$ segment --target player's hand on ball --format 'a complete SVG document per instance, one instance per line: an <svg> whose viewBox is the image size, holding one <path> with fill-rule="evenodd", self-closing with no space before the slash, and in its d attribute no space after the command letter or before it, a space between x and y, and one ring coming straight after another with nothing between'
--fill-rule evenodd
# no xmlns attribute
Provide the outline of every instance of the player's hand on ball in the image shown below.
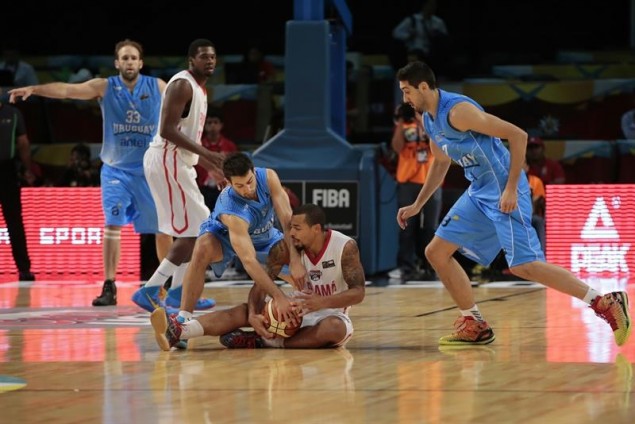
<svg viewBox="0 0 635 424"><path fill-rule="evenodd" d="M303 316L311 312L323 309L327 306L322 305L326 297L317 295L312 292L308 291L304 291L299 293L296 293L294 297L298 304L299 308L299 315Z"/></svg>
<svg viewBox="0 0 635 424"><path fill-rule="evenodd" d="M297 325L299 322L296 311L297 307L296 303L294 302L285 295L281 293L280 295L275 298L277 310L279 316L283 317L284 322L294 324L292 325Z"/></svg>
<svg viewBox="0 0 635 424"><path fill-rule="evenodd" d="M276 299L270 299L265 304L263 310L264 323L268 332L284 338L293 336L301 327L303 319L301 316L295 316L295 322L288 322L284 321L282 316L279 311L279 309L276 305Z"/></svg>
<svg viewBox="0 0 635 424"><path fill-rule="evenodd" d="M267 330L268 324L264 315L262 314L250 314L248 318L249 323L260 336L270 339L275 337L275 335Z"/></svg>

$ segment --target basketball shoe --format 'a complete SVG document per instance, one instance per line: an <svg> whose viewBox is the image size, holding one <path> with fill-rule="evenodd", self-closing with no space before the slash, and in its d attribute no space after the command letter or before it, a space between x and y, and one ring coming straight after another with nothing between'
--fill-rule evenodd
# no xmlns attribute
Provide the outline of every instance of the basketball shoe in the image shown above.
<svg viewBox="0 0 635 424"><path fill-rule="evenodd" d="M249 349L258 348L264 348L265 346L261 337L254 331L246 331L238 329L220 336L219 340L222 345L228 348L245 348Z"/></svg>
<svg viewBox="0 0 635 424"><path fill-rule="evenodd" d="M133 294L132 299L133 302L143 309L147 310L148 312L152 312L158 308L163 308L170 314L178 314L178 309L173 308L166 305L164 300L166 296L164 287L158 286L145 286L140 288Z"/></svg>
<svg viewBox="0 0 635 424"><path fill-rule="evenodd" d="M114 280L105 280L103 284L102 290L101 294L92 301L92 306L111 306L117 304L117 289Z"/></svg>
<svg viewBox="0 0 635 424"><path fill-rule="evenodd" d="M157 307L152 313L150 318L155 334L155 338L161 350L168 351L173 347L178 347L180 340L180 336L182 332L182 325L177 320L175 315L169 315L165 309L161 307Z"/></svg>
<svg viewBox="0 0 635 424"><path fill-rule="evenodd" d="M495 339L495 334L489 325L485 322L476 321L472 316L461 316L455 321L454 325L456 331L450 335L441 337L439 340L439 345L482 345L492 343Z"/></svg>
<svg viewBox="0 0 635 424"><path fill-rule="evenodd" d="M167 295L165 299L165 304L172 308L180 308L183 285L173 288L167 291ZM214 299L206 298L200 298L196 303L194 310L205 310L213 308L216 304Z"/></svg>
<svg viewBox="0 0 635 424"><path fill-rule="evenodd" d="M598 316L606 321L611 327L613 331L615 340L617 345L621 346L626 342L630 335L631 331L631 321L629 313L629 306L627 292L612 292L604 295L596 297L593 301L590 306Z"/></svg>

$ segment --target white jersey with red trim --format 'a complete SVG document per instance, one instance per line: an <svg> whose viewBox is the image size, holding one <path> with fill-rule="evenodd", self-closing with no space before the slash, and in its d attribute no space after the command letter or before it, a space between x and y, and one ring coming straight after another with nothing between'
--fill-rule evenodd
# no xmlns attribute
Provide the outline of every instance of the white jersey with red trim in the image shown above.
<svg viewBox="0 0 635 424"><path fill-rule="evenodd" d="M305 284L305 289L308 289L319 295L327 296L343 292L349 288L343 277L341 258L344 247L351 238L336 230L327 230L325 241L322 251L315 257L305 251L302 252L301 259L307 271L308 280ZM346 313L350 307L345 307L342 311Z"/></svg>
<svg viewBox="0 0 635 424"><path fill-rule="evenodd" d="M176 237L198 237L200 226L210 214L196 181L196 171L194 166L198 161L198 155L179 147L173 143L160 137L160 128L144 155L144 173L152 194L157 212L159 227L159 232ZM179 79L186 79L192 86L193 94L188 116L180 120L179 129L186 136L200 144L207 110L207 98L206 89L198 84L189 71L180 71L169 80L167 91L172 83ZM165 94L162 99L162 105L165 100Z"/></svg>
<svg viewBox="0 0 635 424"><path fill-rule="evenodd" d="M208 104L207 94L205 86L200 86L189 70L183 70L174 75L168 82L162 97L162 101L161 110L163 110L163 104L165 100L165 94L173 82L180 79L184 79L188 81L192 87L193 94L188 115L181 118L179 125L180 131L186 136L200 145L206 117ZM170 141L161 137L161 122L159 122L158 131L149 147L166 147L170 150L176 150L183 162L192 167L198 163L198 155L185 149L179 147Z"/></svg>

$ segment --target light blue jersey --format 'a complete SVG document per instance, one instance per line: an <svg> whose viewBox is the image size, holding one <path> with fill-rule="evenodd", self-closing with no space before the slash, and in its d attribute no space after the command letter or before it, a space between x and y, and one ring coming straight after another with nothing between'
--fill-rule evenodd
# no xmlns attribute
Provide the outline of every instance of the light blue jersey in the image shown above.
<svg viewBox="0 0 635 424"><path fill-rule="evenodd" d="M274 208L267 180L267 169L255 167L254 171L256 178L257 200L246 199L235 192L231 186L226 187L220 194L211 215L201 226L200 235L210 232L220 241L223 249L223 258L221 262L212 264L212 268L218 278L236 255L230 242L228 229L219 219L221 215L234 215L246 221L249 225L248 231L256 251L259 262L265 264L270 248L285 237L274 225Z"/></svg>
<svg viewBox="0 0 635 424"><path fill-rule="evenodd" d="M535 231L531 224L532 207L530 190L527 178L520 177L518 184L518 208L509 215L500 211L499 202L509 176L510 152L499 138L470 131L464 132L453 128L449 122L449 111L459 102L469 102L481 110L484 109L471 98L439 89L439 102L435 120L427 112L423 116L426 132L445 154L464 169L464 173L470 184L466 191L450 210L439 226L436 235L460 246L461 253L484 265L488 265L503 248L509 267L537 260L545 260Z"/></svg>
<svg viewBox="0 0 635 424"><path fill-rule="evenodd" d="M99 101L102 113L103 125L103 138L100 158L104 164L101 173L102 204L106 225L121 226L133 223L136 233L158 233L158 221L156 208L144 174L143 157L158 128L161 94L157 78L140 75L131 94L119 75L109 77L105 94Z"/></svg>
<svg viewBox="0 0 635 424"><path fill-rule="evenodd" d="M103 142L100 157L102 162L112 167L139 175L144 175L143 158L144 154L157 131L160 111L161 97L157 79L140 74L134 90L130 92L119 75L109 77L106 91L103 98L99 101L103 118Z"/></svg>
<svg viewBox="0 0 635 424"><path fill-rule="evenodd" d="M463 95L439 90L439 103L435 120L428 113L424 113L424 123L426 131L430 137L450 158L464 169L465 176L471 183L468 189L469 195L480 203L484 203L497 209L500 198L508 179L510 162L510 153L499 138L470 131L464 132L454 129L449 122L449 111L458 103L467 101L483 111L481 106L472 99ZM519 194L529 193L530 189L526 178L520 178L518 186Z"/></svg>

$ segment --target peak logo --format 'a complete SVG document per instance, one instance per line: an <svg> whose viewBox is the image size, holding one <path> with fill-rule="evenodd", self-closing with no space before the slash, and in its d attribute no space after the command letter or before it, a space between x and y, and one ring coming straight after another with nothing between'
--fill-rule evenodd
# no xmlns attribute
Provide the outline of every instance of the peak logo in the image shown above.
<svg viewBox="0 0 635 424"><path fill-rule="evenodd" d="M571 271L597 273L605 272L618 273L628 273L629 269L626 257L632 244L620 242L620 236L614 222L608 206L603 197L597 197L590 211L580 234L580 239L586 241L582 243L571 243ZM621 203L619 197L614 197L613 208L619 208Z"/></svg>
<svg viewBox="0 0 635 424"><path fill-rule="evenodd" d="M584 227L580 235L582 239L590 240L595 239L619 239L619 235L616 229L611 215L606 203L602 197L598 197L595 202L588 216ZM602 225L600 226L600 220Z"/></svg>

